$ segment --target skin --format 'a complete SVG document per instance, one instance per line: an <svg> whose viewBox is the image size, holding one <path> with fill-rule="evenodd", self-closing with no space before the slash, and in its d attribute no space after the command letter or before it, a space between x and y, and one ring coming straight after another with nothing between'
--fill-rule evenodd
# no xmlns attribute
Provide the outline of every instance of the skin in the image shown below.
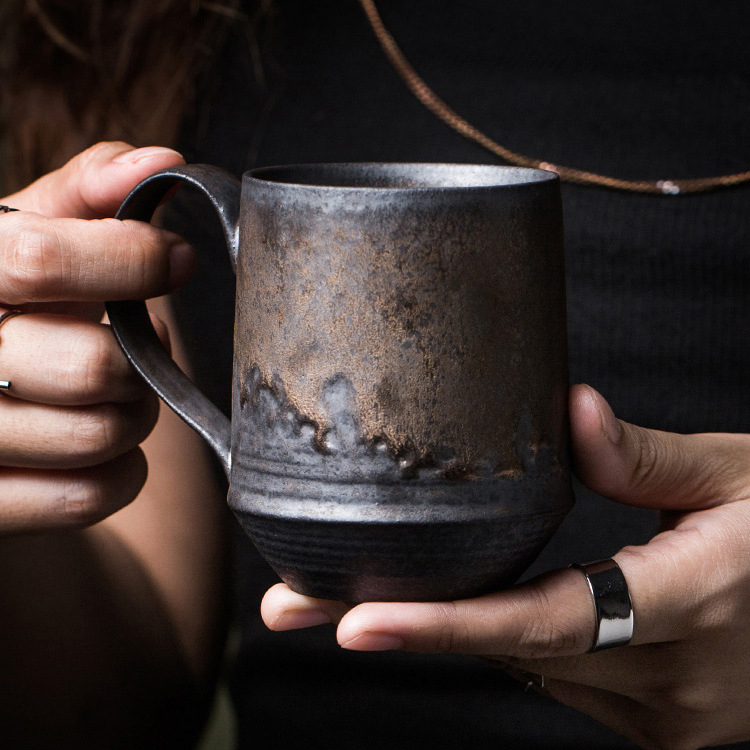
<svg viewBox="0 0 750 750"><path fill-rule="evenodd" d="M518 587L469 600L435 603L367 603L353 606L303 597L281 583L268 591L262 604L262 617L271 630L288 630L330 622L337 623L337 639L342 648L359 651L399 650L427 653L454 652L492 658L522 683L541 682L537 675L545 675L545 693L599 720L645 748L689 749L750 739L750 651L750 450L750 436L737 434L680 435L645 429L617 420L603 397L587 385L574 386L570 399L571 430L577 475L587 486L606 497L633 506L660 509L662 531L645 546L626 547L614 556L628 581L635 617L634 636L630 646L589 654L596 624L589 590L582 572L572 569L552 571Z"/></svg>
<svg viewBox="0 0 750 750"><path fill-rule="evenodd" d="M192 255L177 236L144 224L108 220L134 184L157 169L181 163L181 156L167 149L133 149L125 144L100 144L29 188L1 201L23 211L0 216L0 307L22 307L28 314L8 320L0 329L0 378L13 381L11 393L0 395L0 627L0 722L4 744L29 748L132 747L189 747L201 727L222 641L223 509L204 448L192 432L154 401L127 366L101 316L103 299L152 298L176 288L191 276ZM525 684L531 675L545 674L545 690L553 697L595 717L645 747L685 749L750 739L750 662L746 646L750 624L750 435L676 435L643 429L617 420L602 397L585 385L571 391L571 428L578 475L590 488L617 501L661 510L663 529L647 546L624 548L615 557L629 582L635 614L635 634L631 646L590 655L595 628L590 597L583 575L572 569L553 571L522 586L471 600L442 603L367 603L355 607L301 597L280 584L268 591L261 610L270 628L281 631L335 621L339 643L346 649L465 653L492 658ZM169 307L156 303L161 318L169 322ZM172 339L176 359L184 361L179 341ZM164 340L168 327L156 320Z"/></svg>
<svg viewBox="0 0 750 750"><path fill-rule="evenodd" d="M202 442L151 395L125 360L102 316L104 299L156 298L187 282L193 271L193 252L178 236L142 223L109 219L132 187L157 169L182 163L180 154L165 148L134 149L123 142L97 145L26 189L0 201L22 210L0 216L0 309L19 308L27 313L6 321L0 328L0 370L13 387L0 397L0 625L0 695L0 732L5 746L32 748L131 747L189 747L200 729L213 684L223 631L223 507ZM164 343L169 344L169 307L157 299L155 323ZM179 340L172 340L176 360L185 363Z"/></svg>

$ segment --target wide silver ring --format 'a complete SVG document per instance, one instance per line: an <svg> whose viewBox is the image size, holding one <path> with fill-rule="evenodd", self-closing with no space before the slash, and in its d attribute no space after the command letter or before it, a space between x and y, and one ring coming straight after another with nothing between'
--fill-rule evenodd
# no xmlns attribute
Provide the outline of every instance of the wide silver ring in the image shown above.
<svg viewBox="0 0 750 750"><path fill-rule="evenodd" d="M626 580L618 564L612 558L603 560L580 564L576 563L570 566L578 569L584 574L592 595L596 622L595 638L590 653L628 644L632 639L634 627L634 619L631 600Z"/></svg>

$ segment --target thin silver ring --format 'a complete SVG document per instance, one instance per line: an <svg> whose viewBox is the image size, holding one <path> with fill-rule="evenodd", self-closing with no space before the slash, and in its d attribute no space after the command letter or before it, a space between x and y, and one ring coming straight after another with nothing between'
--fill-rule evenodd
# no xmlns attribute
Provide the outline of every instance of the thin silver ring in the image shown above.
<svg viewBox="0 0 750 750"><path fill-rule="evenodd" d="M569 566L579 569L585 577L592 595L596 624L594 641L589 653L626 645L631 641L634 629L634 616L627 582L618 564L612 558L603 560L580 564L576 563Z"/></svg>
<svg viewBox="0 0 750 750"><path fill-rule="evenodd" d="M1 314L0 315L0 326L11 318L24 314L25 311L19 310L8 310ZM11 381L7 380L0 380L0 392L8 392L11 388Z"/></svg>
<svg viewBox="0 0 750 750"><path fill-rule="evenodd" d="M6 321L13 317L20 315L25 314L25 311L21 310L8 310L0 314L0 326Z"/></svg>

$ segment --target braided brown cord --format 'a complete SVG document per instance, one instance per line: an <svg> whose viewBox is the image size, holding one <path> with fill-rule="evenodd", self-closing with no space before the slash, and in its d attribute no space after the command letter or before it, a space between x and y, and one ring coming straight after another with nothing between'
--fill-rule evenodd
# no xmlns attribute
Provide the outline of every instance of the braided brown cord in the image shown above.
<svg viewBox="0 0 750 750"><path fill-rule="evenodd" d="M431 89L415 70L384 25L373 0L359 0L369 22L386 56L413 95L430 111L451 128L509 163L520 166L545 169L556 172L563 181L586 185L592 185L640 193L675 195L710 191L719 188L733 186L750 181L750 171L704 178L648 180L627 180L554 164L515 152L498 143L472 125L457 113Z"/></svg>

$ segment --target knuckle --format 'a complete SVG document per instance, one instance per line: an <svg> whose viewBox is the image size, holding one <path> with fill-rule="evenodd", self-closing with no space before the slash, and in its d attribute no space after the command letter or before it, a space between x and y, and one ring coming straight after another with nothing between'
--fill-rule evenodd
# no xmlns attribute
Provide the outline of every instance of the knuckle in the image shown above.
<svg viewBox="0 0 750 750"><path fill-rule="evenodd" d="M651 484L660 462L660 448L657 440L650 434L645 433L645 431L637 430L634 437L635 445L635 461L632 472L632 481L635 487L642 487Z"/></svg>
<svg viewBox="0 0 750 750"><path fill-rule="evenodd" d="M438 602L431 605L430 620L433 624L432 642L431 646L437 652L443 653L452 652L461 652L469 646L470 639L466 624L455 602Z"/></svg>
<svg viewBox="0 0 750 750"><path fill-rule="evenodd" d="M58 519L57 525L76 528L85 527L95 524L119 510L133 500L141 490L147 478L147 465L145 456L140 449L136 449L105 465L76 476L68 481L60 494L54 501L53 515Z"/></svg>
<svg viewBox="0 0 750 750"><path fill-rule="evenodd" d="M77 346L70 359L65 378L69 391L82 398L107 399L112 390L113 382L117 372L117 357L106 335L97 333L77 342Z"/></svg>
<svg viewBox="0 0 750 750"><path fill-rule="evenodd" d="M58 236L48 221L33 220L24 223L13 237L13 248L4 270L6 287L11 296L17 297L6 301L13 302L26 302L44 298L55 291L64 272L64 261Z"/></svg>
<svg viewBox="0 0 750 750"><path fill-rule="evenodd" d="M146 223L132 220L102 219L102 226L108 231L114 232L112 236L117 237L118 249L122 267L126 268L130 286L146 293L161 291L160 282L165 280L168 269L168 260L167 245L158 229Z"/></svg>
<svg viewBox="0 0 750 750"><path fill-rule="evenodd" d="M75 486L70 485L62 496L57 500L57 510L67 526L80 527L88 526L98 522L107 516L110 511L107 492L102 482L79 482Z"/></svg>
<svg viewBox="0 0 750 750"><path fill-rule="evenodd" d="M81 412L70 423L70 430L69 449L72 454L80 458L98 459L102 460L118 453L125 436L120 415L116 407L110 404L101 404Z"/></svg>
<svg viewBox="0 0 750 750"><path fill-rule="evenodd" d="M551 656L575 653L578 642L577 638L563 628L549 622L534 621L529 623L521 635L521 641L529 651L529 655L544 655Z"/></svg>
<svg viewBox="0 0 750 750"><path fill-rule="evenodd" d="M623 564L632 566L648 564L653 557L654 564L659 560L655 552L646 545L629 544L623 547L616 553L615 558L616 562L622 567Z"/></svg>
<svg viewBox="0 0 750 750"><path fill-rule="evenodd" d="M553 604L544 590L540 589L530 593L533 597L530 610L532 614L520 634L518 646L523 646L524 652L530 656L561 656L586 652L590 646L588 633L582 633L562 616L558 618L551 618L550 613L553 609Z"/></svg>

